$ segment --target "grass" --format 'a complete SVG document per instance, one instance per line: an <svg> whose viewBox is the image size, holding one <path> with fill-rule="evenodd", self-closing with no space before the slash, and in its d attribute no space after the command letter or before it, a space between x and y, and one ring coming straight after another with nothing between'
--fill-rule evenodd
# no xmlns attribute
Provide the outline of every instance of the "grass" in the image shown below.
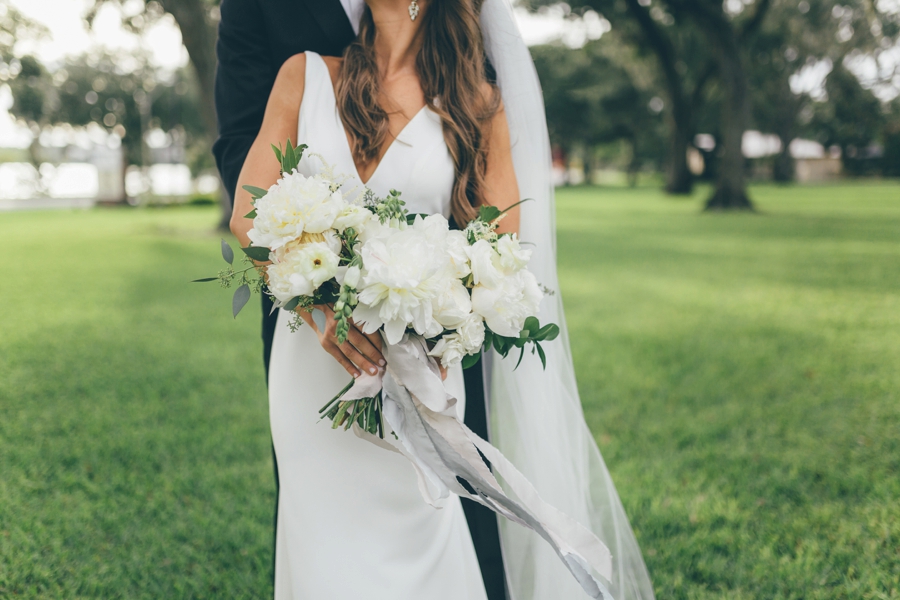
<svg viewBox="0 0 900 600"><path fill-rule="evenodd" d="M900 598L900 269L900 185L754 188L761 214L700 214L700 197L676 201L649 189L571 189L559 193L559 242L562 288L586 413L633 522L660 598ZM0 214L4 247L0 355L0 598L264 598L270 596L272 476L257 319L251 312L231 321L226 293L185 282L219 268L213 208Z"/></svg>

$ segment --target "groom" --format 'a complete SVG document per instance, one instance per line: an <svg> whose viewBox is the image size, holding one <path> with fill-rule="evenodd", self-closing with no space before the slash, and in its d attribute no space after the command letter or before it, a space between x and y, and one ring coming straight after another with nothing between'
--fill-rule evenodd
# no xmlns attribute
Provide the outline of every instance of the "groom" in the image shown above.
<svg viewBox="0 0 900 600"><path fill-rule="evenodd" d="M289 57L307 50L328 56L339 56L356 35L355 30L364 9L364 0L221 0L221 17L217 47L218 62L215 96L220 135L212 148L227 193L233 199L240 170L261 125L268 97L280 67ZM505 600L507 596L497 520L493 512L464 498L463 505L477 554L489 600ZM467 405L465 423L484 439L488 437L487 421L481 363L465 371ZM267 374L277 314L270 314L272 306L268 296L262 294L262 332L265 367ZM276 486L279 475L275 464Z"/></svg>

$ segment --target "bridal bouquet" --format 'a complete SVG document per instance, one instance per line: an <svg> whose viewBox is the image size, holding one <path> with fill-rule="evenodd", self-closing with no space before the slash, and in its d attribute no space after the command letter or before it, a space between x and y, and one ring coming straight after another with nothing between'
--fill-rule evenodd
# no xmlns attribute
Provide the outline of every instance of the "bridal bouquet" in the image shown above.
<svg viewBox="0 0 900 600"><path fill-rule="evenodd" d="M351 318L367 335L380 330L387 345L397 345L404 336L419 336L427 348L427 355L440 361L446 369L462 362L464 369L476 363L483 348L494 348L504 357L517 347L520 363L528 344L545 364L546 357L540 342L554 339L560 331L554 323L542 327L535 316L544 292L526 267L532 251L522 248L516 234L497 234L496 227L504 212L492 206L482 206L477 217L462 230L452 230L443 215L410 215L396 190L380 199L367 189L358 202L349 201L340 191L345 181L326 167L322 174L308 177L295 170L307 146L293 147L289 139L285 150L272 146L281 165L282 178L267 190L245 185L252 197L254 209L245 217L253 219L253 227L248 233L252 245L241 249L250 260L271 262L266 269L267 286L276 307L295 312L291 325L294 330L303 323L297 311L312 311L315 305L333 305L339 343L347 340ZM354 380L320 411L345 430L356 424L369 433L384 437L381 389L373 390L370 397L343 400L344 394L354 386ZM264 290L261 279L249 280L253 265L237 273L230 267L216 277L197 281L240 282L232 303L235 316L249 298L251 289ZM231 266L235 254L223 239L223 257Z"/></svg>
<svg viewBox="0 0 900 600"><path fill-rule="evenodd" d="M522 248L516 234L499 234L496 227L504 212L486 205L463 230L452 230L444 216L409 214L397 190L382 199L367 190L352 201L342 191L345 180L326 167L318 176L304 176L296 168L306 146L293 147L289 140L285 150L273 147L283 176L267 190L245 185L253 197L251 245L242 249L249 266L235 271L233 250L223 240L222 253L229 266L217 276L197 281L219 281L225 288L238 283L232 304L235 317L253 291L269 290L276 306L294 313L293 329L303 324L298 311L312 311L316 305L332 304L339 342L346 342L351 322L368 334L380 332L386 365L374 375L363 372L321 409L320 414L377 446L406 456L416 472L424 500L438 508L451 493L471 499L538 533L549 543L591 598L609 598L608 591L591 573L592 567L609 580L613 564L609 550L593 533L542 500L531 484L497 449L470 430L456 415L456 399L445 390L437 362L445 367L474 365L483 350L493 348L502 357L519 348L519 364L529 345L546 367L546 354L540 343L555 339L560 331L556 324L541 325L536 316L544 291L526 267L532 251ZM501 477L512 497L498 484ZM386 429L395 439L384 439Z"/></svg>

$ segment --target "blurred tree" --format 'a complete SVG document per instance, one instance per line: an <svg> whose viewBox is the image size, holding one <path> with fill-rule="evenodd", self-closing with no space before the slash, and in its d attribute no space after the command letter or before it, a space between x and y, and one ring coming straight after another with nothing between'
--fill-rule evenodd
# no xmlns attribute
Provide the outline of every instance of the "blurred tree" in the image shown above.
<svg viewBox="0 0 900 600"><path fill-rule="evenodd" d="M580 147L588 150L598 145L623 140L630 146L630 157L627 169L633 182L642 162L659 160L659 149L662 144L659 111L653 111L653 94L646 80L653 76L647 72L635 74L640 63L615 54L622 52L622 46L616 42L613 35L607 35L576 50L558 45L532 46L532 54L541 80L550 133L552 142L568 151ZM625 69L623 63L629 64L632 72Z"/></svg>
<svg viewBox="0 0 900 600"><path fill-rule="evenodd" d="M143 55L130 55L125 63L120 57L105 53L95 53L69 59L61 68L52 73L32 57L23 57L21 73L10 84L14 100L12 113L32 125L35 132L54 125L84 126L93 123L118 136L122 141L126 166L149 164L144 134L153 129L161 129L171 135L180 136L187 147L200 146L208 150L206 126L201 116L199 97L193 78L180 70L164 81Z"/></svg>
<svg viewBox="0 0 900 600"><path fill-rule="evenodd" d="M85 17L90 24L103 5L112 5L119 8L126 26L138 33L167 15L171 16L181 33L183 43L187 51L196 80L201 115L207 139L207 153L211 153L211 146L217 132L214 92L216 61L215 46L219 16L219 0L88 0L89 7ZM227 229L231 213L230 199L226 193L220 193L221 209L220 228Z"/></svg>
<svg viewBox="0 0 900 600"><path fill-rule="evenodd" d="M869 150L874 141L880 141L888 125L887 109L871 90L863 88L858 78L843 65L839 64L829 74L825 83L827 101L817 102L812 106L812 117L807 127L808 132L825 146L838 146L841 150L843 165L847 173L858 175L871 173L874 168L881 166Z"/></svg>
<svg viewBox="0 0 900 600"><path fill-rule="evenodd" d="M883 51L896 43L900 13L890 11L886 3L872 3L867 0L820 0L816 1L774 0L769 15L757 34L748 39L748 69L751 86L754 124L759 129L777 134L782 142L782 150L775 162L773 176L779 182L793 179L793 163L789 150L790 142L802 131L814 138L823 137L807 125L813 111L821 115L822 107L816 108L815 90L792 89L791 80L815 68L827 65L841 65L851 57L868 55L876 59Z"/></svg>
<svg viewBox="0 0 900 600"><path fill-rule="evenodd" d="M749 116L748 85L742 50L743 40L760 28L772 0L758 0L745 10L743 2L736 0L741 7L741 11L725 10L732 2L723 3L719 0L572 0L571 5L598 11L634 46L653 53L670 106L671 128L669 166L667 174L667 190L673 193L688 193L691 188L691 177L686 157L710 80L715 76L720 88L722 97L719 123L720 155L715 192L707 203L707 208L726 209L752 209L745 187L744 160L740 147ZM552 0L534 0L532 4L552 4Z"/></svg>

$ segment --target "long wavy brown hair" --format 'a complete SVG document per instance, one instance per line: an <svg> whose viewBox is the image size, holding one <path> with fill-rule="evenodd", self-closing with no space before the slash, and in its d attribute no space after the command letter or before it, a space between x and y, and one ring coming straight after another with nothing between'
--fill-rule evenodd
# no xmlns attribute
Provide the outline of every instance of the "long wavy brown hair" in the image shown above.
<svg viewBox="0 0 900 600"><path fill-rule="evenodd" d="M476 215L476 207L483 202L490 120L498 110L500 99L497 87L491 84L489 94L484 93L486 77L484 52L479 16L483 0L434 0L428 4L423 16L423 45L415 63L427 106L441 117L445 140L454 163L456 175L451 198L451 211L455 221L462 226ZM364 164L377 160L389 131L388 113L380 106L380 76L374 50L375 26L370 9L365 7L357 39L344 51L342 68L337 87L337 97L340 116L349 133L354 157L357 162Z"/></svg>

